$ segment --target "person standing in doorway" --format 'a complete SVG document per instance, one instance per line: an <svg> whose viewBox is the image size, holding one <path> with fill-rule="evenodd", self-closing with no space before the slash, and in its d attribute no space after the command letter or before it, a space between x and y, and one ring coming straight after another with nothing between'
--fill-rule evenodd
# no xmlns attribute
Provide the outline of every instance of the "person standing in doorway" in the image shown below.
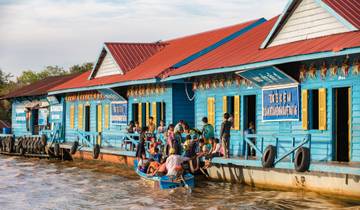
<svg viewBox="0 0 360 210"><path fill-rule="evenodd" d="M225 113L224 115L224 119L221 125L220 135L220 139L221 139L224 152L224 156L225 158L229 158L229 149L230 137L230 133L232 125L233 124L229 121L230 115L229 113Z"/></svg>
<svg viewBox="0 0 360 210"><path fill-rule="evenodd" d="M249 124L248 128L246 129L244 133L246 137L247 134L255 134L255 127L254 122L251 121ZM253 148L248 145L247 148L248 152L249 150L249 155L252 156L256 156L256 152L254 148ZM255 138L250 138L251 142L255 145L256 145L256 141Z"/></svg>

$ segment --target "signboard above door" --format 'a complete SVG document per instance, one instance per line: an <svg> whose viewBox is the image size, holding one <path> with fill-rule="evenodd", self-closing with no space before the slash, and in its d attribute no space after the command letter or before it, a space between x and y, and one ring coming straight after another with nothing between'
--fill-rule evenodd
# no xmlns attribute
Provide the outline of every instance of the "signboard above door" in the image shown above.
<svg viewBox="0 0 360 210"><path fill-rule="evenodd" d="M274 66L270 66L268 67L257 69L253 69L245 70L237 72L238 75L250 81L257 86L263 88L275 86L288 85L298 84L298 82L290 76L285 73L276 67Z"/></svg>

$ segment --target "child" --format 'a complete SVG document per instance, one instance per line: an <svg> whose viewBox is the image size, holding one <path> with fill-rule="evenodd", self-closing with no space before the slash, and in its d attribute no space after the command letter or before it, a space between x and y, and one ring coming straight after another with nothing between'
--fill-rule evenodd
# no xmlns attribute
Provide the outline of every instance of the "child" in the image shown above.
<svg viewBox="0 0 360 210"><path fill-rule="evenodd" d="M172 124L170 124L168 128L167 135L167 140L166 144L167 142L166 149L166 155L170 154L169 153L170 148L173 148L173 142L175 138L174 129L174 125Z"/></svg>
<svg viewBox="0 0 360 210"><path fill-rule="evenodd" d="M162 156L159 152L159 148L155 147L154 152L153 156L152 154L154 161L155 159L155 161L160 163L161 161Z"/></svg>
<svg viewBox="0 0 360 210"><path fill-rule="evenodd" d="M145 142L145 135L141 134L140 137L139 143L137 144L136 151L136 156L138 160L139 161L145 159L146 155Z"/></svg>
<svg viewBox="0 0 360 210"><path fill-rule="evenodd" d="M154 176L165 176L167 172L166 167L166 160L168 159L165 158L161 159L161 161L160 166L151 174Z"/></svg>
<svg viewBox="0 0 360 210"><path fill-rule="evenodd" d="M154 122L154 118L151 116L150 118L149 116L148 131L149 133L154 134L156 127Z"/></svg>
<svg viewBox="0 0 360 210"><path fill-rule="evenodd" d="M165 124L163 120L160 120L160 124L158 128L157 129L157 133L160 134L164 134L166 132L166 128Z"/></svg>
<svg viewBox="0 0 360 210"><path fill-rule="evenodd" d="M141 133L141 129L142 130L140 126L138 120L137 122L136 120L135 125L134 129L133 129L135 133Z"/></svg>

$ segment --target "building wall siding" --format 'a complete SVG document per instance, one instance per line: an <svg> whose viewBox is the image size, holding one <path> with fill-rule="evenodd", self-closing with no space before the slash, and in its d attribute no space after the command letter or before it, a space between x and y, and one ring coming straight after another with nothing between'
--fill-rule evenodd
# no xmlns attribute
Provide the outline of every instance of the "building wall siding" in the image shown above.
<svg viewBox="0 0 360 210"><path fill-rule="evenodd" d="M321 161L332 161L334 156L333 148L335 140L333 134L333 127L334 123L333 114L333 89L340 87L351 87L352 93L352 111L351 116L352 120L351 137L351 161L360 161L360 75L354 75L351 70L355 67L351 67L349 75L345 77L338 73L338 76L330 76L330 69L328 69L326 78L321 78L319 70L316 73L316 78L308 78L300 84L300 89L310 89L327 88L327 129L323 131L319 130L303 130L302 125L302 121L284 122L262 122L262 94L261 89L254 87L237 86L233 85L229 87L219 88L212 88L204 90L199 89L195 91L196 96L195 101L195 126L201 129L202 125L201 118L207 115L207 97L215 97L215 107L216 111L215 124L215 128L216 136L218 136L222 120L223 111L222 106L223 101L222 98L225 95L241 95L241 102L240 131L232 130L231 134L230 149L232 155L237 156L242 155L244 151L243 139L244 125L244 96L249 95L256 94L256 133L260 135L275 135L280 134L286 137L279 137L280 147L277 155L282 155L291 148L291 138L285 136L311 134L311 156L312 160ZM269 144L275 145L274 138L264 139L264 148ZM261 147L259 139L256 146ZM340 72L341 68L337 70Z"/></svg>
<svg viewBox="0 0 360 210"><path fill-rule="evenodd" d="M96 74L95 78L112 75L118 74L122 73L121 68L120 70L118 66L112 58L109 52L108 54L108 51L102 62Z"/></svg>
<svg viewBox="0 0 360 210"><path fill-rule="evenodd" d="M194 100L190 101L187 95L186 96L185 88L187 88L189 96L191 98L194 94L192 90L192 86L191 85L179 84L173 84L172 89L173 93L173 111L174 115L173 122L174 124L178 122L179 120L183 120L188 123L190 127L193 127L195 118L194 117Z"/></svg>
<svg viewBox="0 0 360 210"><path fill-rule="evenodd" d="M299 5L291 15L285 24L269 46L274 46L296 41L309 39L339 33L348 32L349 30L331 14L323 8L316 2L313 0L302 0Z"/></svg>

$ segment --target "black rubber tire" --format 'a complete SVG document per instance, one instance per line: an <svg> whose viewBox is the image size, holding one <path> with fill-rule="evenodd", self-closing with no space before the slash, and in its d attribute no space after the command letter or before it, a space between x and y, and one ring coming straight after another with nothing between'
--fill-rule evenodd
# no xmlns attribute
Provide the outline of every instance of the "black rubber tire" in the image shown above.
<svg viewBox="0 0 360 210"><path fill-rule="evenodd" d="M262 161L262 166L265 168L273 168L277 152L276 149L276 147L272 145L268 145L265 150L263 154Z"/></svg>
<svg viewBox="0 0 360 210"><path fill-rule="evenodd" d="M294 162L295 170L298 172L303 172L308 171L308 170L310 166L310 149L306 147L301 147L296 151L295 155L295 159Z"/></svg>
<svg viewBox="0 0 360 210"><path fill-rule="evenodd" d="M60 145L57 143L55 143L54 146L54 153L55 157L61 156L60 155Z"/></svg>
<svg viewBox="0 0 360 210"><path fill-rule="evenodd" d="M14 151L15 141L16 140L12 137L9 137L8 142L9 140L8 145L8 152L11 153Z"/></svg>
<svg viewBox="0 0 360 210"><path fill-rule="evenodd" d="M70 154L73 155L76 153L79 145L79 142L77 141L75 141L72 146L70 150Z"/></svg>
<svg viewBox="0 0 360 210"><path fill-rule="evenodd" d="M96 159L99 157L100 153L100 146L101 145L97 144L94 146L93 153L93 158Z"/></svg>
<svg viewBox="0 0 360 210"><path fill-rule="evenodd" d="M23 156L25 154L25 150L20 144L19 149L19 154Z"/></svg>

